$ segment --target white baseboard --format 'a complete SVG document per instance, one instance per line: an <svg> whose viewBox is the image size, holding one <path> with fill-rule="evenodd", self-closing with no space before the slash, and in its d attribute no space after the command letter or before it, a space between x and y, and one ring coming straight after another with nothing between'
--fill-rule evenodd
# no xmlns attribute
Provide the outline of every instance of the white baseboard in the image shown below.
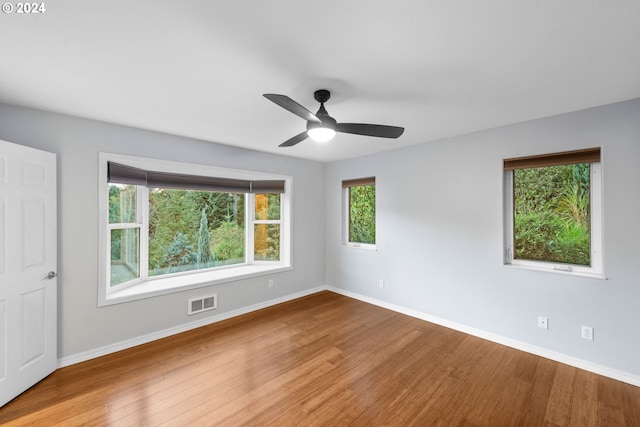
<svg viewBox="0 0 640 427"><path fill-rule="evenodd" d="M159 339L207 325L265 308L322 291L327 287L317 287L252 305L234 310L215 316L209 317L163 330L119 342L87 351L75 354L58 359L58 368L60 368L89 360Z"/></svg>
<svg viewBox="0 0 640 427"><path fill-rule="evenodd" d="M468 334L552 360L610 378L624 382L635 386L640 387L640 377L626 372L621 371L546 349L467 326L421 312L365 296L338 288L327 286L327 290L400 313Z"/></svg>

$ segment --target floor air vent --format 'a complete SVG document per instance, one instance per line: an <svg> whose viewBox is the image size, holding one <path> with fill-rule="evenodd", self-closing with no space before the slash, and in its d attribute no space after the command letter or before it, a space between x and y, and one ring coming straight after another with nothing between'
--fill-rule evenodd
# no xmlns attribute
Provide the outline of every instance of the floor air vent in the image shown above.
<svg viewBox="0 0 640 427"><path fill-rule="evenodd" d="M188 300L188 315L191 315L205 311L212 310L217 308L217 293L209 296L192 298Z"/></svg>

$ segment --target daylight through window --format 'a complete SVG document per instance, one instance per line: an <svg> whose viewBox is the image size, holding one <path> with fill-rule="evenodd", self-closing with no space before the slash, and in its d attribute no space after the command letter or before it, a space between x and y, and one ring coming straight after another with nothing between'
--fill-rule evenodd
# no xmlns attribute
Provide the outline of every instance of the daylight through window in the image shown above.
<svg viewBox="0 0 640 427"><path fill-rule="evenodd" d="M157 290L159 286L147 286L154 281L162 288L163 278L173 279L171 287L190 285L199 281L207 281L217 276L211 274L202 278L188 275L214 272L221 269L244 267L238 274L253 274L256 270L246 270L252 266L262 266L262 271L269 266L288 266L288 241L284 241L289 198L285 193L286 181L268 176L259 180L249 173L239 177L194 175L158 170L136 167L107 160L108 220L105 242L108 249L108 261L105 266L105 293L108 300L109 293L144 284L147 290ZM221 174L243 175L236 171L220 170ZM204 169L215 174L216 168ZM234 277L227 271L223 277Z"/></svg>
<svg viewBox="0 0 640 427"><path fill-rule="evenodd" d="M344 214L345 220L344 233L344 244L354 246L374 247L376 240L376 194L375 177L342 181L342 186L344 194Z"/></svg>
<svg viewBox="0 0 640 427"><path fill-rule="evenodd" d="M601 189L600 180L600 148L514 159L504 160L506 198L506 260L509 264L552 269L566 272L601 273L600 212Z"/></svg>

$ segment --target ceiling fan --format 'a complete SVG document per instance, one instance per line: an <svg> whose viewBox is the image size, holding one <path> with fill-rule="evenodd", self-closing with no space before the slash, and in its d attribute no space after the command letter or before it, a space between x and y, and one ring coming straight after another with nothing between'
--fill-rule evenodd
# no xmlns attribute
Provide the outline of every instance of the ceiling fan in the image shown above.
<svg viewBox="0 0 640 427"><path fill-rule="evenodd" d="M325 89L321 89L314 92L314 99L320 103L320 109L314 114L287 96L276 94L264 94L265 97L281 107L302 118L307 121L307 130L293 137L278 146L283 147L287 147L295 145L309 137L319 142L326 142L333 138L336 132L346 133L385 138L397 138L403 134L404 128L400 127L372 124L350 123L339 123L332 117L327 112L323 104L330 99L330 91Z"/></svg>

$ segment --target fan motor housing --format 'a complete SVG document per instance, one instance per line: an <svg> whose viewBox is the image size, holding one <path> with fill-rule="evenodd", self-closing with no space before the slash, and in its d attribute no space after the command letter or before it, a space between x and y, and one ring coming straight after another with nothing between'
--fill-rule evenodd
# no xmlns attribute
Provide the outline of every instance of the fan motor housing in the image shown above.
<svg viewBox="0 0 640 427"><path fill-rule="evenodd" d="M322 103L327 102L330 98L330 91L329 91L325 89L319 89L321 90L316 90L314 93L314 99L318 102Z"/></svg>
<svg viewBox="0 0 640 427"><path fill-rule="evenodd" d="M308 121L307 124L307 130L309 130L313 128L322 127L327 127L335 130L337 126L337 121L333 118L331 116L325 115L318 115L318 118L320 118L322 122L320 123Z"/></svg>

